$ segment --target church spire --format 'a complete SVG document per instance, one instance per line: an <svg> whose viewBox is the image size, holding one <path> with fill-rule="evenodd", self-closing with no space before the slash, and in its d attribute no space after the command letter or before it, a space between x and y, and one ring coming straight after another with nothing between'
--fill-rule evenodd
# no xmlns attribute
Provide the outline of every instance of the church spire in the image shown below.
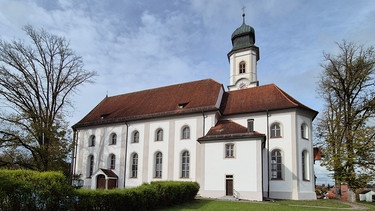
<svg viewBox="0 0 375 211"><path fill-rule="evenodd" d="M257 62L259 59L259 48L255 44L255 32L254 28L250 26L245 23L245 7L242 7L243 12L242 15L243 21L242 25L235 30L232 34L231 38L232 44L232 50L227 54L230 65L230 82L228 88L230 91L240 89L253 87L258 85L259 83L257 79Z"/></svg>

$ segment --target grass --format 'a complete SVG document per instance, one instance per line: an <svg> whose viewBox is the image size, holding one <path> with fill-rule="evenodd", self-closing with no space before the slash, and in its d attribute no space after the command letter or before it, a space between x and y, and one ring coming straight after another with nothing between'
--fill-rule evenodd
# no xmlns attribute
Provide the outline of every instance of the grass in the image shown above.
<svg viewBox="0 0 375 211"><path fill-rule="evenodd" d="M325 200L303 201L280 200L273 202L265 202L231 201L210 200L202 199L198 199L191 202L163 209L164 211L199 210L251 210L284 211L310 210L338 210L341 208L350 208L351 206L344 204L337 200ZM353 203L362 206L368 206L371 210L375 210L375 205L368 203Z"/></svg>

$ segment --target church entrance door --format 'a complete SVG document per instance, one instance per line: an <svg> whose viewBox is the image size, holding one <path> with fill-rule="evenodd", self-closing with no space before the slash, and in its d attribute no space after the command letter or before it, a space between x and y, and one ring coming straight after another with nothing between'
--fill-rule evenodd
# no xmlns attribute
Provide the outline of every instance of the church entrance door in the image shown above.
<svg viewBox="0 0 375 211"><path fill-rule="evenodd" d="M97 176L97 189L106 189L106 180L104 175L101 174Z"/></svg>
<svg viewBox="0 0 375 211"><path fill-rule="evenodd" d="M226 195L229 196L233 196L233 175L227 175L226 178Z"/></svg>

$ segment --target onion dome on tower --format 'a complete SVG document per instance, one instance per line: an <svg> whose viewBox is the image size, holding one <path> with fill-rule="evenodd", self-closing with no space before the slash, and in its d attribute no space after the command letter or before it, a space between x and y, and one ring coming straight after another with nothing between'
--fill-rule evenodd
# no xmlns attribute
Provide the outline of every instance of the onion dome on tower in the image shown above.
<svg viewBox="0 0 375 211"><path fill-rule="evenodd" d="M250 88L258 85L259 83L257 79L257 62L259 59L259 48L255 44L255 32L254 28L246 24L245 23L245 15L243 12L243 21L242 25L235 30L232 34L231 38L232 44L232 50L227 54L230 65L230 82L228 88L230 91L239 89Z"/></svg>
<svg viewBox="0 0 375 211"><path fill-rule="evenodd" d="M243 20L243 21L242 25L235 30L232 34L231 38L232 44L232 49L228 54L228 60L232 54L236 52L242 51L249 48L255 50L257 55L256 56L258 62L259 58L260 58L259 53L259 49L255 44L255 32L254 28L250 26L245 23L245 13L242 14Z"/></svg>
<svg viewBox="0 0 375 211"><path fill-rule="evenodd" d="M246 24L245 23L245 14L243 14L243 24L233 32L231 37L232 43L233 46L232 51L250 47L255 45L255 32L254 28Z"/></svg>

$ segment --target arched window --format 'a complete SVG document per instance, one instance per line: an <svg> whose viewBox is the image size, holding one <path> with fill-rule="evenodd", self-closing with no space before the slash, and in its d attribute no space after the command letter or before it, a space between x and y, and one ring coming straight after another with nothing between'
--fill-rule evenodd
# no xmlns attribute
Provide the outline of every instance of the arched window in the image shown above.
<svg viewBox="0 0 375 211"><path fill-rule="evenodd" d="M92 155L91 154L88 158L88 177L91 177L93 175L94 163L94 156Z"/></svg>
<svg viewBox="0 0 375 211"><path fill-rule="evenodd" d="M184 151L182 154L181 165L181 177L184 178L189 178L190 161L190 155L188 151Z"/></svg>
<svg viewBox="0 0 375 211"><path fill-rule="evenodd" d="M134 131L133 134L132 139L132 143L139 143L139 132L138 131Z"/></svg>
<svg viewBox="0 0 375 211"><path fill-rule="evenodd" d="M131 178L137 178L138 168L138 155L137 153L133 153L131 157Z"/></svg>
<svg viewBox="0 0 375 211"><path fill-rule="evenodd" d="M109 167L110 165L110 169L115 169L116 160L116 156L113 154L112 154L109 156L110 160L109 165L110 163Z"/></svg>
<svg viewBox="0 0 375 211"><path fill-rule="evenodd" d="M95 135L91 135L89 139L89 145L90 147L95 146Z"/></svg>
<svg viewBox="0 0 375 211"><path fill-rule="evenodd" d="M181 139L189 139L190 137L190 128L188 126L184 126L182 129L182 135Z"/></svg>
<svg viewBox="0 0 375 211"><path fill-rule="evenodd" d="M307 124L305 123L304 122L301 126L301 137L304 139L308 139L308 133L309 133Z"/></svg>
<svg viewBox="0 0 375 211"><path fill-rule="evenodd" d="M239 64L239 73L242 74L240 73L245 73L246 71L245 72L246 63L243 61L242 60Z"/></svg>
<svg viewBox="0 0 375 211"><path fill-rule="evenodd" d="M282 179L282 158L280 150L273 150L271 153L271 178L274 179Z"/></svg>
<svg viewBox="0 0 375 211"><path fill-rule="evenodd" d="M161 152L157 152L155 155L155 163L154 170L155 168L154 177L157 178L161 178L162 176L162 154Z"/></svg>
<svg viewBox="0 0 375 211"><path fill-rule="evenodd" d="M116 145L117 141L117 134L116 133L112 133L110 137L110 145Z"/></svg>
<svg viewBox="0 0 375 211"><path fill-rule="evenodd" d="M155 141L163 141L163 130L162 129L158 129L157 131L156 129L155 137Z"/></svg>
<svg viewBox="0 0 375 211"><path fill-rule="evenodd" d="M271 138L276 138L281 137L281 128L279 123L273 123L271 126L270 130L271 134Z"/></svg>
<svg viewBox="0 0 375 211"><path fill-rule="evenodd" d="M228 158L234 158L234 144L230 143L231 144L225 144L225 157Z"/></svg>
<svg viewBox="0 0 375 211"><path fill-rule="evenodd" d="M308 153L305 149L302 153L302 157L301 161L302 167L302 177L304 181L308 181L310 180L309 173L309 160Z"/></svg>

